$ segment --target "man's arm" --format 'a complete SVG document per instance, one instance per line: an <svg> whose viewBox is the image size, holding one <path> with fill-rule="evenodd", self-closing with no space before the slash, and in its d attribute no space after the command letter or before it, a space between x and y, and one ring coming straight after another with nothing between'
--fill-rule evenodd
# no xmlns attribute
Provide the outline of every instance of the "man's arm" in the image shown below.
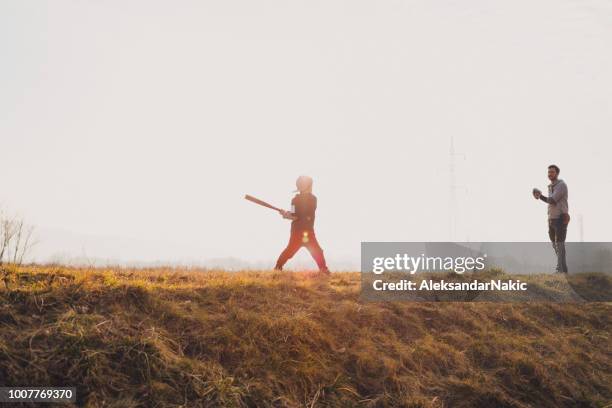
<svg viewBox="0 0 612 408"><path fill-rule="evenodd" d="M550 197L547 197L542 195L541 191L536 188L533 189L533 194L535 199L538 199L546 203L553 204L555 204L555 200Z"/></svg>
<svg viewBox="0 0 612 408"><path fill-rule="evenodd" d="M546 197L540 194L540 195L539 199L544 202L546 203L553 204L554 206L555 202L552 198L548 197Z"/></svg>
<svg viewBox="0 0 612 408"><path fill-rule="evenodd" d="M546 203L554 205L556 205L559 200L563 198L563 196L567 194L567 186L563 183L562 183L555 189L550 197L546 197L539 193L537 198L538 198Z"/></svg>

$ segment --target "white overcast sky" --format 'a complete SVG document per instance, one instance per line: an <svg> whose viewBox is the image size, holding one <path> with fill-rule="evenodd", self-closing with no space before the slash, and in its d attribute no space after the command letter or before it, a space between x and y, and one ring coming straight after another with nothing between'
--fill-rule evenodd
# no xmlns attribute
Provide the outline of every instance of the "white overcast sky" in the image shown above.
<svg viewBox="0 0 612 408"><path fill-rule="evenodd" d="M360 241L448 241L450 237L450 138L455 138L457 241L546 241L546 205L531 198L532 187L546 188L546 165L557 162L569 187L572 221L567 239L579 241L579 215L583 216L585 241L612 241L612 104L612 3L606 0L418 1L233 1L63 1L4 0L0 4L0 203L35 224L41 234L39 261L55 253L145 261L234 257L250 261L273 261L287 241L289 226L278 214L244 201L245 192L287 207L298 175L311 174L319 201L317 232L332 266L343 260L359 260Z"/></svg>

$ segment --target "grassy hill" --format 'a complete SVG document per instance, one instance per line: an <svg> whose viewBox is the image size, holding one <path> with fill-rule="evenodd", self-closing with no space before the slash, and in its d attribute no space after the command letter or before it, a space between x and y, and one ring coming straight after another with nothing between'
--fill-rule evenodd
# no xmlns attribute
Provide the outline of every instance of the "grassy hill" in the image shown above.
<svg viewBox="0 0 612 408"><path fill-rule="evenodd" d="M77 386L78 406L100 407L241 406L310 407L603 407L612 404L611 303L364 303L359 300L359 273L334 274L328 279L308 273L241 272L237 273L178 270L80 269L57 267L4 267L0 284L0 383L16 386L39 385Z"/></svg>

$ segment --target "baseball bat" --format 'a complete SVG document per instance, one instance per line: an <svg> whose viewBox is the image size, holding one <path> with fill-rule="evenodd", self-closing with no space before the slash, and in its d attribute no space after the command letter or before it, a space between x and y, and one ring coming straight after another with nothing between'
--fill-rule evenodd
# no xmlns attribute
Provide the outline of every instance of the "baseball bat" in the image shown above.
<svg viewBox="0 0 612 408"><path fill-rule="evenodd" d="M281 209L270 204L262 200L256 198L252 196L247 194L244 198L250 201L265 207L278 211L282 211Z"/></svg>

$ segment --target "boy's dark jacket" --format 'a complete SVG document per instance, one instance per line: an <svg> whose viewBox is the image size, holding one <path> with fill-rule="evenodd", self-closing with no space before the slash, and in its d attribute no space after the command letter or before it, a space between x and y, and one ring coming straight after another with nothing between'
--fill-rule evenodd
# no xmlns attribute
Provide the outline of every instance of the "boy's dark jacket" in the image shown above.
<svg viewBox="0 0 612 408"><path fill-rule="evenodd" d="M299 231L312 230L314 229L315 213L317 205L317 198L311 193L302 193L295 195L291 202L294 210L293 212L297 219L292 221L291 227L291 231Z"/></svg>

